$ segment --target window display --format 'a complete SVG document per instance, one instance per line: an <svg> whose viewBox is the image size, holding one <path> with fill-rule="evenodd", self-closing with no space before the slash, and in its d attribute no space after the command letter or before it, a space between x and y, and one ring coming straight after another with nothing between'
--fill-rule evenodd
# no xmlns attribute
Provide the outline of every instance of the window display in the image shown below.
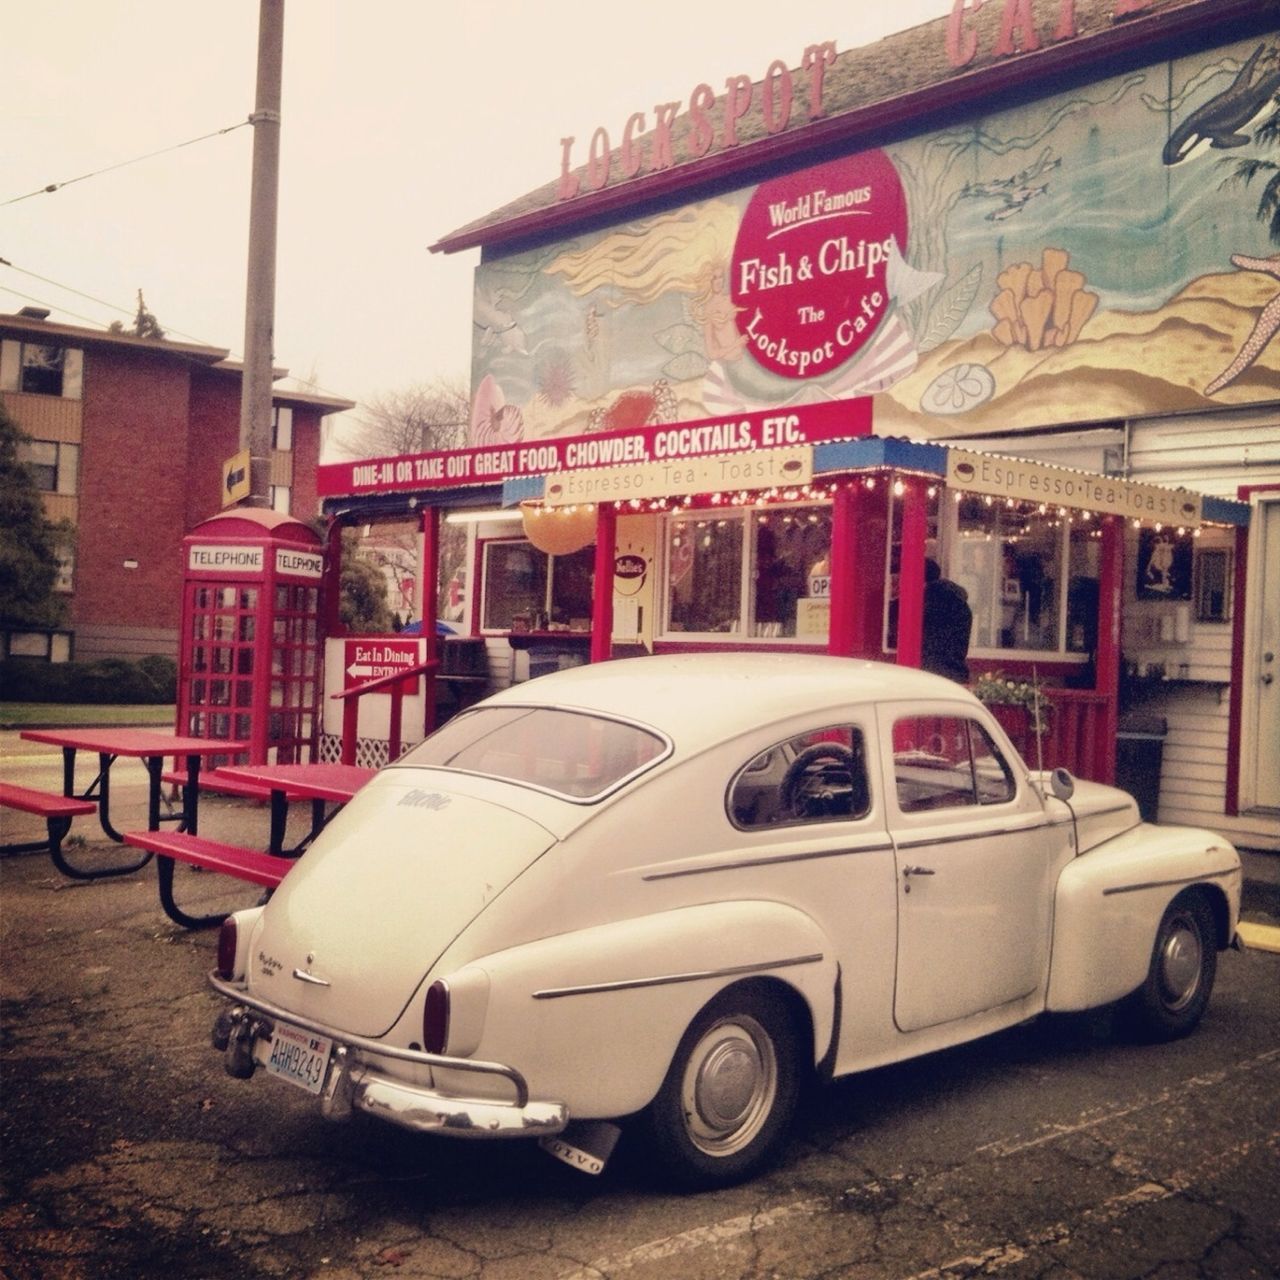
<svg viewBox="0 0 1280 1280"><path fill-rule="evenodd" d="M829 506L778 506L718 513L690 512L671 519L667 525L667 632L726 635L764 639L797 638L823 643L828 633L830 577L831 515Z"/></svg>

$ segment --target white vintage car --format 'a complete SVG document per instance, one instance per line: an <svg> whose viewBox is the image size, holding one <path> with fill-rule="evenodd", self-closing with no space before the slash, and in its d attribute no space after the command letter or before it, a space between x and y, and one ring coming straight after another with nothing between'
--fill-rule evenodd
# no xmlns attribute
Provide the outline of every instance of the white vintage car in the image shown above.
<svg viewBox="0 0 1280 1280"><path fill-rule="evenodd" d="M323 1115L340 1119L356 1107L414 1130L463 1137L539 1137L551 1152L592 1172L601 1168L620 1129L644 1140L672 1181L692 1188L726 1184L753 1174L782 1149L801 1085L910 1058L1003 1029L1046 1011L1082 1010L1118 1001L1128 1023L1146 1039L1177 1037L1195 1028L1207 1006L1219 951L1234 941L1242 886L1239 856L1217 833L1143 824L1133 799L1116 789L1028 769L986 709L962 686L916 670L830 657L724 653L614 661L547 675L503 691L457 717L371 781L331 823L265 906L237 913L223 927L212 985L229 1000L213 1031L232 1076L264 1070L316 1095Z"/></svg>

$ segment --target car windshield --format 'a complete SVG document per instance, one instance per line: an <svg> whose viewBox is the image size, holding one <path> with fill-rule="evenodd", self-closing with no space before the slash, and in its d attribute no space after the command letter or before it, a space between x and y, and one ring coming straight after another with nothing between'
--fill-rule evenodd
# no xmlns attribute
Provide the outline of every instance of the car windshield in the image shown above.
<svg viewBox="0 0 1280 1280"><path fill-rule="evenodd" d="M485 707L454 718L400 759L402 764L455 769L537 787L577 800L596 799L666 753L669 744L655 733L625 722L583 713L540 707Z"/></svg>

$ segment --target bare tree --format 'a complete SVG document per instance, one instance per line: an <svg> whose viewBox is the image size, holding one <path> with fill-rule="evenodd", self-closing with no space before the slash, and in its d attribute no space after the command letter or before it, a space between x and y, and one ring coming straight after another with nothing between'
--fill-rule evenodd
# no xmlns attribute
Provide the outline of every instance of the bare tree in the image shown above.
<svg viewBox="0 0 1280 1280"><path fill-rule="evenodd" d="M353 458L393 456L464 447L467 441L470 408L468 388L462 378L441 375L429 381L379 395L362 404L355 416L355 429L348 432L345 439L334 443L339 450Z"/></svg>

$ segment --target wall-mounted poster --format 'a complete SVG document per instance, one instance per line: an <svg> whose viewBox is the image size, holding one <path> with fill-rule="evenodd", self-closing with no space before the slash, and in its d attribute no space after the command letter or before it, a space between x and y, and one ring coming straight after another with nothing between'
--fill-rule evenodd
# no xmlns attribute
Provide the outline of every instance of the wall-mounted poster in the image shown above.
<svg viewBox="0 0 1280 1280"><path fill-rule="evenodd" d="M1140 533L1137 566L1136 594L1139 599L1183 601L1190 600L1192 591L1192 540L1185 535L1181 537L1168 530L1143 529Z"/></svg>

